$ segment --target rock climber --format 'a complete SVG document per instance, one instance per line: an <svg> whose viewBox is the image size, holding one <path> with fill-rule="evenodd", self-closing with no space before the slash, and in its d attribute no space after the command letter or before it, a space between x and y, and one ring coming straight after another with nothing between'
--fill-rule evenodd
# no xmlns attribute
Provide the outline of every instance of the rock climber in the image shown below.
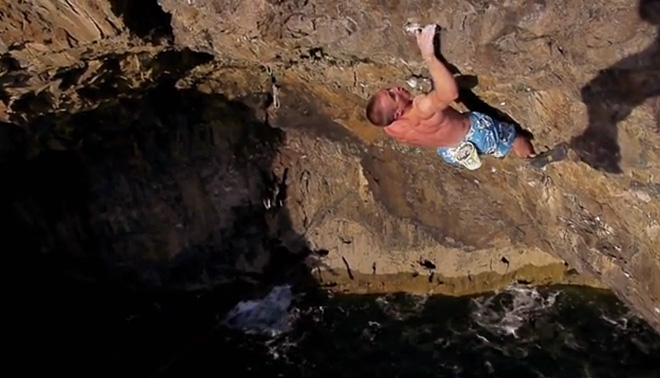
<svg viewBox="0 0 660 378"><path fill-rule="evenodd" d="M498 121L487 115L477 112L462 113L451 107L451 103L458 99L458 87L453 75L435 55L434 40L437 25L433 24L422 28L415 32L418 46L432 78L433 88L428 94L413 97L406 89L397 86L381 90L371 97L366 108L367 117L373 125L383 127L387 134L402 143L432 148L448 163L464 166L469 169L476 169L482 166L478 155L492 155L501 159L513 151L518 158L529 159L536 157L534 149L528 137L518 134L513 124Z"/></svg>

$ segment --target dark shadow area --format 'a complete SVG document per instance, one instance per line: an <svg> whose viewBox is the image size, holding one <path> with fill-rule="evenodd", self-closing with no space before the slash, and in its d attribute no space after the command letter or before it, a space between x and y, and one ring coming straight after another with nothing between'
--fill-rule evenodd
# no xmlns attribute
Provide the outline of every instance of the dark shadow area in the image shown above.
<svg viewBox="0 0 660 378"><path fill-rule="evenodd" d="M25 86L25 84L30 77L29 74L23 71L18 60L10 56L8 52L4 54L0 55L0 100L7 102L6 87L21 86Z"/></svg>
<svg viewBox="0 0 660 378"><path fill-rule="evenodd" d="M20 293L11 314L12 323L21 328L20 339L11 344L15 351L39 363L21 367L23 372L64 373L68 376L113 376L147 377L167 371L173 362L189 373L199 372L189 353L199 342L213 335L221 340L210 351L227 370L250 375L249 359L263 362L262 351L241 352L229 341L223 343L225 332L218 327L222 315L240 299L265 293L273 285L286 282L305 287L316 287L307 268L300 263L310 251L305 240L291 229L286 203L286 175L273 172L273 161L282 142L283 132L266 124L264 113L270 97L259 93L242 102L173 86L177 77L164 77L159 84L110 101L94 109L76 114L48 113L20 125L1 124L0 133L0 213L4 226L4 253L17 261L3 264L14 281L20 283ZM265 198L273 204L266 209Z"/></svg>
<svg viewBox="0 0 660 378"><path fill-rule="evenodd" d="M20 69L20 64L17 59L13 58L9 53L5 53L0 55L0 75L4 75L5 73L10 72L16 71Z"/></svg>
<svg viewBox="0 0 660 378"><path fill-rule="evenodd" d="M436 56L449 70L455 76L459 89L459 96L458 101L471 111L482 113L487 115L500 122L506 122L513 125L518 133L532 140L534 139L533 134L528 130L524 128L509 115L497 108L487 103L471 90L478 85L478 77L473 75L463 75L458 67L447 61L441 52L441 35L437 33L434 40Z"/></svg>
<svg viewBox="0 0 660 378"><path fill-rule="evenodd" d="M588 116L588 127L582 134L572 139L571 145L583 161L596 170L617 174L623 173L620 166L621 157L618 139L618 123L627 118L635 107L642 105L646 100L660 95L660 29L656 34L656 39L645 50L625 58L602 71L581 89L582 99L587 108ZM660 0L641 0L639 4L639 15L644 21L660 27Z"/></svg>
<svg viewBox="0 0 660 378"><path fill-rule="evenodd" d="M159 5L157 0L110 0L111 8L114 14L122 19L127 28L134 34L139 37L146 40L155 40L164 39L168 41L173 41L173 32L171 24L171 15L165 12Z"/></svg>
<svg viewBox="0 0 660 378"><path fill-rule="evenodd" d="M88 73L88 62L83 61L77 66L60 68L53 76L53 80L60 80L59 89L63 91L71 89L79 98L77 105L83 108L95 106L107 101L131 96L145 89L146 86L153 85L163 78L167 81L182 77L195 67L207 63L213 59L213 55L196 52L185 48L180 50L164 50L153 56L148 54L141 56L133 54L108 54L99 58L103 63L94 70L94 75L81 82L81 78L84 73ZM54 95L50 90L44 90L37 92L31 91L21 95L11 102L11 109L10 120L15 123L24 123L42 117L39 125L42 129L46 123L43 119L49 119L51 113L63 111L57 107L67 102L67 94L58 93ZM139 59L141 72L148 72L149 76L144 78L143 88L134 88L127 76L137 72L123 72L122 65L132 58ZM8 87L17 87L24 86L31 77L23 71L19 71L0 76L0 85L4 80ZM8 95L3 98L0 92L0 100L10 104Z"/></svg>

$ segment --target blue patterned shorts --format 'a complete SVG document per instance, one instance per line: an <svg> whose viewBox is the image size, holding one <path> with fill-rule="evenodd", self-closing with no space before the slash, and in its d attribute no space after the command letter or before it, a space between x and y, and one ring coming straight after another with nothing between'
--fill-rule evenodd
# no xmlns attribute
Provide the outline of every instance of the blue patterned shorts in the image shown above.
<svg viewBox="0 0 660 378"><path fill-rule="evenodd" d="M510 152L513 146L513 142L517 134L515 128L512 124L495 120L489 116L478 112L471 112L469 116L471 127L463 140L473 143L480 155L492 155L498 158L503 158ZM454 156L456 148L438 148L437 153L447 162L453 164L459 164Z"/></svg>

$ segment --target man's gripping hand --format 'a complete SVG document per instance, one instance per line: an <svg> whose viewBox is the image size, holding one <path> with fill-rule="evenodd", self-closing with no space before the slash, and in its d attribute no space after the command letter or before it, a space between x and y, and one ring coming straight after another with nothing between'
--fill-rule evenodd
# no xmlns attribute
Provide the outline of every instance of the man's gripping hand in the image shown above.
<svg viewBox="0 0 660 378"><path fill-rule="evenodd" d="M437 25L431 24L424 27L421 31L417 33L416 37L418 46L420 50L422 56L425 60L435 58L434 39L436 32Z"/></svg>

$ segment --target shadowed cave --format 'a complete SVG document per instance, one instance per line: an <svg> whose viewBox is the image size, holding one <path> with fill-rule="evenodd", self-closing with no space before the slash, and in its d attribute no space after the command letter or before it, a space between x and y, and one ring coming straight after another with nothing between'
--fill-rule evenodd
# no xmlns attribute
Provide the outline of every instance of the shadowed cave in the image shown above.
<svg viewBox="0 0 660 378"><path fill-rule="evenodd" d="M256 93L245 101L259 106L255 109L242 102L175 87L171 76L150 87L141 89L87 111L74 114L50 113L31 118L25 125L2 124L1 169L3 179L2 207L9 254L20 258L10 269L12 274L29 278L16 319L31 325L19 342L26 352L44 357L43 363L30 368L84 375L102 366L109 376L128 371L137 376L149 376L200 337L215 332L219 315L240 299L265 292L273 284L284 281L308 287L312 282L301 262L310 251L302 238L291 234L286 211L282 206L264 208L264 198L283 205L286 184L271 172L272 162L284 133L267 125L263 111L270 101L269 95ZM281 243L282 237L295 242Z"/></svg>

